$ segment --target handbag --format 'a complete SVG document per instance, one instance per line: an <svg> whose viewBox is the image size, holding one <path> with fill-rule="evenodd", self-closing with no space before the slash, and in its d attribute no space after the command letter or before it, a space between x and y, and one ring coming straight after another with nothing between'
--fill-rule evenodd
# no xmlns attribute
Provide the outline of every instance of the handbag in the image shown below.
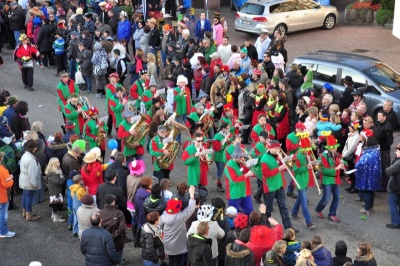
<svg viewBox="0 0 400 266"><path fill-rule="evenodd" d="M87 84L86 83L84 79L81 71L80 68L79 68L77 72L75 74L75 84L79 85L83 84Z"/></svg>
<svg viewBox="0 0 400 266"><path fill-rule="evenodd" d="M31 59L27 60L22 60L22 68L33 68L33 60Z"/></svg>

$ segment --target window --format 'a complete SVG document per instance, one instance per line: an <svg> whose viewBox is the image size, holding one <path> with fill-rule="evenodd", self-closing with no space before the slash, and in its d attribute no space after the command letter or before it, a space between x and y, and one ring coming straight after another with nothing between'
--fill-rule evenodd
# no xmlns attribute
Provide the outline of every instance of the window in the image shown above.
<svg viewBox="0 0 400 266"><path fill-rule="evenodd" d="M396 72L390 68L383 64L378 64L374 66L365 70L363 70L363 74L364 73L380 86L383 91L387 92L391 92L396 91L400 89L400 75Z"/></svg>
<svg viewBox="0 0 400 266"><path fill-rule="evenodd" d="M264 6L262 5L255 4L249 3L245 3L241 9L240 12L245 14L252 15L263 15L264 11Z"/></svg>
<svg viewBox="0 0 400 266"><path fill-rule="evenodd" d="M314 75L316 80L318 80L331 83L336 83L337 71L337 67L326 65L318 64L317 68Z"/></svg>
<svg viewBox="0 0 400 266"><path fill-rule="evenodd" d="M347 76L351 76L354 83L354 88L365 87L366 85L366 81L364 77L360 74L352 70L344 69L344 68L342 69L341 84L345 84L343 82L345 77Z"/></svg>
<svg viewBox="0 0 400 266"><path fill-rule="evenodd" d="M374 94L380 95L381 94L380 91L377 90L374 85L367 81L367 92Z"/></svg>

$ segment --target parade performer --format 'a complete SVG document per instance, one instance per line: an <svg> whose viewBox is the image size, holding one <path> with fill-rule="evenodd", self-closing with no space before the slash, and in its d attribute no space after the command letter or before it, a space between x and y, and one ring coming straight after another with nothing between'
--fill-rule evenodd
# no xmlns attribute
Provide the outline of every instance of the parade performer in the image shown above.
<svg viewBox="0 0 400 266"><path fill-rule="evenodd" d="M190 130L191 129L199 122L200 118L203 114L204 110L204 108L203 104L199 103L196 103L193 108L194 110L188 116L186 120L186 128L187 126Z"/></svg>
<svg viewBox="0 0 400 266"><path fill-rule="evenodd" d="M185 124L187 115L190 114L192 106L192 102L190 96L191 95L190 90L187 86L188 82L187 78L183 75L179 75L177 79L177 84L179 86L175 88L174 91L175 113L177 114L176 121L177 122L181 124ZM181 134L179 134L176 141L180 142L181 138Z"/></svg>
<svg viewBox="0 0 400 266"><path fill-rule="evenodd" d="M235 134L236 135L240 133L240 127L244 125L243 124L238 118L238 117L233 114L233 108L231 103L227 104L225 104L223 108L224 110L223 114L221 118L221 122L224 123L224 122L229 124L230 126L230 130L231 134Z"/></svg>
<svg viewBox="0 0 400 266"><path fill-rule="evenodd" d="M78 86L75 84L73 80L69 79L69 73L65 71L61 71L59 74L60 77L60 81L57 86L57 92L59 108L59 111L63 113L64 119L64 124L65 122L64 109L67 104L69 99L70 99L71 95L75 94L79 95L80 92Z"/></svg>
<svg viewBox="0 0 400 266"><path fill-rule="evenodd" d="M257 163L253 168L256 178L257 176L257 181L258 189L256 193L253 197L258 204L261 204L262 202L261 198L263 193L262 177L261 160L264 154L268 153L267 145L269 144L270 140L269 135L267 131L262 131L259 135L259 140L254 147L250 153L251 158L254 159L258 159Z"/></svg>
<svg viewBox="0 0 400 266"><path fill-rule="evenodd" d="M231 159L227 162L225 167L224 172L226 176L225 182L226 188L226 197L228 201L229 206L232 206L248 215L253 211L253 208L251 198L251 190L250 177L255 175L246 165L245 160L247 154L243 153L240 143L237 143Z"/></svg>
<svg viewBox="0 0 400 266"><path fill-rule="evenodd" d="M250 124L254 127L257 124L259 115L264 114L265 114L264 109L265 104L267 103L266 90L265 86L263 84L259 84L257 87L257 93L254 100L254 105L255 103L252 121L252 124Z"/></svg>
<svg viewBox="0 0 400 266"><path fill-rule="evenodd" d="M158 96L156 92L158 88L156 83L154 77L152 76L149 83L148 88L143 93L142 99L145 106L146 112L149 113L154 102L153 100L156 99L160 102L160 106L163 103L160 96Z"/></svg>
<svg viewBox="0 0 400 266"><path fill-rule="evenodd" d="M108 129L104 122L99 120L98 115L99 111L98 110L95 106L91 106L88 111L87 113L89 117L89 118L84 125L83 136L84 139L88 142L90 150L91 149L95 147L96 147L100 148L101 152L101 157L105 159L105 135Z"/></svg>
<svg viewBox="0 0 400 266"><path fill-rule="evenodd" d="M328 219L339 224L340 222L336 215L339 203L341 178L340 180L340 170L346 168L347 164L344 160L343 162L341 155L337 151L337 149L340 145L330 131L323 131L320 135L325 136L327 145L325 147L327 150L320 154L319 160L322 166L321 169L321 177L323 192L323 196L315 209L319 218L323 220L324 216L322 212L326 205L329 204L331 193L333 197L330 207L328 215Z"/></svg>
<svg viewBox="0 0 400 266"><path fill-rule="evenodd" d="M117 87L114 94L109 98L108 102L108 106L111 111L112 120L112 124L116 130L117 130L119 126L123 120L123 118L122 114L125 106L127 106L127 102L128 102L127 98L125 94L125 91L123 87Z"/></svg>
<svg viewBox="0 0 400 266"><path fill-rule="evenodd" d="M109 105L109 99L115 94L116 90L117 87L121 87L123 86L119 83L119 76L116 72L109 74L109 81L110 83L106 85L105 90L106 104L106 108L108 116L107 127L108 127L107 136L108 138L112 138L111 134L113 126L112 111Z"/></svg>
<svg viewBox="0 0 400 266"><path fill-rule="evenodd" d="M258 118L258 122L252 129L250 137L252 141L252 149L259 141L259 136L262 131L266 131L268 134L270 139L274 139L275 137L275 132L271 125L267 124L266 114L259 114L257 120Z"/></svg>
<svg viewBox="0 0 400 266"><path fill-rule="evenodd" d="M148 78L147 70L142 69L141 71L140 69L140 78L134 82L130 89L130 95L132 99L136 101L135 108L136 106L137 110L140 110L140 104L143 97L143 95L144 91L148 88L150 81Z"/></svg>
<svg viewBox="0 0 400 266"><path fill-rule="evenodd" d="M232 143L225 148L223 155L223 160L225 164L231 159L231 155L232 155L235 149L237 143L240 143L242 149L245 149L245 147L242 143L241 145L241 140L242 140L240 136L238 135L233 135L231 141Z"/></svg>
<svg viewBox="0 0 400 266"><path fill-rule="evenodd" d="M83 131L83 128L85 121L88 117L86 113L87 109L86 106L79 103L79 95L75 94L73 94L64 109L64 115L66 116L67 120L77 125L75 128L75 134L80 135L82 135Z"/></svg>
<svg viewBox="0 0 400 266"><path fill-rule="evenodd" d="M221 131L216 134L213 139L212 146L212 147L214 151L214 160L216 164L217 170L216 180L217 186L217 190L220 192L224 192L222 185L221 180L225 165L223 157L225 148L230 144L230 125L224 122L221 126Z"/></svg>
<svg viewBox="0 0 400 266"><path fill-rule="evenodd" d="M174 168L174 164L172 162L170 165L167 169L161 169L156 160L156 158L163 155L170 156L170 152L167 150L163 149L164 145L163 141L167 136L167 129L165 125L159 125L157 131L157 135L151 139L149 150L150 155L153 156L154 174L159 180L160 181L165 178L169 179L171 170Z"/></svg>

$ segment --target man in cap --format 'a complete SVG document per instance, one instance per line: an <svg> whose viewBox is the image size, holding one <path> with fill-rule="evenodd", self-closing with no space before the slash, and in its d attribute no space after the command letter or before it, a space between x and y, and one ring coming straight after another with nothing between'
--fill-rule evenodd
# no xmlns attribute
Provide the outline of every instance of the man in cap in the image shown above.
<svg viewBox="0 0 400 266"><path fill-rule="evenodd" d="M15 111L15 107L19 100L18 99L16 96L10 96L6 104L8 106L7 109L4 110L3 114L7 119L9 128L10 126L11 128L11 121L13 114L14 116Z"/></svg>
<svg viewBox="0 0 400 266"><path fill-rule="evenodd" d="M152 159L154 167L154 173L153 175L159 179L160 182L163 178L165 178L169 179L170 177L170 173L174 166L173 162L165 169L160 167L156 159L158 157L163 155L168 156L172 155L171 154L168 150L162 148L166 145L162 142L167 136L167 128L163 125L159 125L157 131L157 135L151 139L150 143L149 152L152 157L153 155Z"/></svg>
<svg viewBox="0 0 400 266"><path fill-rule="evenodd" d="M126 202L126 198L125 194L121 188L116 184L117 178L117 173L115 170L111 169L110 171L106 171L104 175L105 182L100 185L97 190L96 195L96 205L97 205L99 209L103 209L105 204L105 200L106 196L111 194L115 196L115 205L119 207L117 208L122 211L126 210L127 207Z"/></svg>
<svg viewBox="0 0 400 266"><path fill-rule="evenodd" d="M281 148L280 143L276 140L271 140L268 145L268 152L263 155L261 159L261 165L264 199L266 207L266 214L268 218L271 217L271 211L272 213L274 198L277 201L283 224L285 229L292 228L291 220L290 219L288 210L286 206L286 200L284 187L285 185L285 180L284 173L287 169L286 165L280 161L280 156ZM299 230L294 230L297 232Z"/></svg>
<svg viewBox="0 0 400 266"><path fill-rule="evenodd" d="M90 216L94 213L98 212L99 210L95 204L94 200L92 195L88 194L87 194L83 196L81 200L82 204L78 209L76 213L77 218L79 227L79 238L81 238L82 232L88 228L90 227Z"/></svg>
<svg viewBox="0 0 400 266"><path fill-rule="evenodd" d="M141 70L140 71L140 78L133 83L130 89L130 95L134 101L135 99L136 101L136 107L139 111L140 109L140 103L142 99L144 91L148 88L150 81L148 78L147 70L143 69Z"/></svg>
<svg viewBox="0 0 400 266"><path fill-rule="evenodd" d="M360 112L362 113L360 114L365 115L367 110L367 108L366 104L363 100L363 94L366 89L365 87L361 87L359 88L351 93L351 94L353 97L353 101L351 105L347 108L352 112L361 110L365 110L365 113Z"/></svg>
<svg viewBox="0 0 400 266"><path fill-rule="evenodd" d="M245 48L247 49L247 53L246 54L250 59L250 61L254 60L258 60L258 51L256 47L252 44L250 38L246 38L244 42L244 46L241 46L241 48Z"/></svg>
<svg viewBox="0 0 400 266"><path fill-rule="evenodd" d="M249 215L253 210L252 202L251 197L251 188L250 177L254 176L254 173L247 167L245 163L245 158L248 156L243 151L240 144L237 143L231 159L227 162L225 167L224 172L226 176L225 182L226 188L226 197L228 201L228 205L234 207L239 210L240 208L245 214Z"/></svg>
<svg viewBox="0 0 400 266"><path fill-rule="evenodd" d="M100 148L102 155L103 159L105 154L105 135L108 130L107 126L105 125L104 121L101 121L98 116L99 111L98 110L95 106L90 106L89 110L87 112L89 119L85 122L83 132L83 139L84 139L88 142L90 150L91 149L95 147L96 147ZM102 133L104 136L102 137L101 138Z"/></svg>
<svg viewBox="0 0 400 266"><path fill-rule="evenodd" d="M190 32L190 38L195 38L195 26L190 17L190 14L185 14L184 19L183 17L184 24L185 22L186 27ZM191 1L190 0L188 1L183 1L186 2L190 2L191 4Z"/></svg>
<svg viewBox="0 0 400 266"><path fill-rule="evenodd" d="M162 32L161 49L162 63L165 67L166 63L166 59L169 54L170 44L172 41L175 44L175 37L173 33L171 31L171 26L167 23L162 26ZM175 45L174 44L172 47L171 45L171 49L175 49Z"/></svg>
<svg viewBox="0 0 400 266"><path fill-rule="evenodd" d="M249 73L250 69L251 61L250 57L248 55L248 49L245 47L244 47L240 49L240 56L241 58L240 67L243 69L244 73Z"/></svg>
<svg viewBox="0 0 400 266"><path fill-rule="evenodd" d="M127 19L127 15L126 11L121 11L119 15L120 21L118 22L118 26L117 35L119 40L124 39L128 42L130 41L131 35L131 23Z"/></svg>
<svg viewBox="0 0 400 266"><path fill-rule="evenodd" d="M221 124L221 129L213 138L212 147L214 151L214 160L216 164L217 169L216 180L217 186L217 190L220 192L224 192L221 180L224 169L225 164L224 159L224 152L227 147L231 142L231 140L230 125L226 123Z"/></svg>
<svg viewBox="0 0 400 266"><path fill-rule="evenodd" d="M175 83L177 82L178 76L182 75L184 70L183 71L182 61L182 57L180 55L176 54L173 59L173 64L175 65L174 69L170 75L169 76L170 79Z"/></svg>
<svg viewBox="0 0 400 266"><path fill-rule="evenodd" d="M21 9L18 6L17 2L13 1L10 4L11 9L8 9L7 14L8 19L10 28L10 30L14 32L14 38L15 42L13 42L15 48L15 43L18 45L19 43L20 45L20 31L24 29L24 23L25 19Z"/></svg>
<svg viewBox="0 0 400 266"><path fill-rule="evenodd" d="M349 107L352 104L353 100L354 100L352 95L350 94L352 93L354 89L353 90L354 83L351 76L345 76L343 82L345 89L341 96L339 106L340 106L340 110L342 110Z"/></svg>
<svg viewBox="0 0 400 266"><path fill-rule="evenodd" d="M206 38L202 39L202 42L204 50L204 56L206 60L206 61L209 65L211 62L211 54L215 53L217 49L214 43L211 43L211 40L209 38Z"/></svg>
<svg viewBox="0 0 400 266"><path fill-rule="evenodd" d="M174 89L174 93L175 111L177 115L176 121L179 123L183 124L186 122L186 118L188 114L190 114L192 106L192 102L190 96L190 90L187 86L188 83L187 78L182 75L179 75L177 80L177 84L178 86ZM181 134L179 134L176 140L176 141L180 142L181 137Z"/></svg>
<svg viewBox="0 0 400 266"><path fill-rule="evenodd" d="M62 129L64 134L62 141L63 140L64 143L69 143L70 141L70 137L75 134L75 127L76 127L74 123L70 121L69 121L62 125L61 126Z"/></svg>
<svg viewBox="0 0 400 266"><path fill-rule="evenodd" d="M268 30L264 28L261 30L260 36L257 39L254 45L256 48L258 56L258 62L263 62L264 58L264 53L268 51L268 47L270 46L271 40L268 35Z"/></svg>
<svg viewBox="0 0 400 266"><path fill-rule="evenodd" d="M148 24L151 30L150 32L150 36L148 42L149 48L149 52L154 54L156 55L161 43L160 34L160 33L157 27L157 20L154 18L152 18L147 20L148 22Z"/></svg>
<svg viewBox="0 0 400 266"><path fill-rule="evenodd" d="M113 126L113 122L111 106L107 104L111 98L115 93L117 88L123 86L119 83L119 76L116 72L109 74L109 84L106 85L105 90L105 95L107 106L107 112L108 116L107 127L108 127L107 136L109 138L111 138L111 134ZM97 95L96 93L96 98L100 97L104 97L104 95L98 93Z"/></svg>

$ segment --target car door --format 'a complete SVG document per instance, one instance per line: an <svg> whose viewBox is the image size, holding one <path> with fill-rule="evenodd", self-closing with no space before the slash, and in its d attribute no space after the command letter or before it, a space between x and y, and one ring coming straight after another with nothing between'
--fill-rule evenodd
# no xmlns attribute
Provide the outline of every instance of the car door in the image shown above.
<svg viewBox="0 0 400 266"><path fill-rule="evenodd" d="M320 92L322 91L322 88L324 84L329 83L333 88L334 98L334 102L337 103L340 101L340 98L344 88L341 88L337 83L338 67L331 65L320 63L319 62L314 70L314 77L313 84L316 89Z"/></svg>
<svg viewBox="0 0 400 266"><path fill-rule="evenodd" d="M303 25L303 19L305 15L305 10L298 10L296 5L290 5L286 2L280 4L282 8L285 12L281 13L285 20L288 27L288 31L291 32L298 31L302 29Z"/></svg>
<svg viewBox="0 0 400 266"><path fill-rule="evenodd" d="M304 12L304 16L303 20L304 22L302 30L303 29L307 29L321 27L323 24L324 17L324 13L321 9L319 5L315 3L310 1L311 2L307 2L306 1L307 5L303 4L302 6Z"/></svg>

